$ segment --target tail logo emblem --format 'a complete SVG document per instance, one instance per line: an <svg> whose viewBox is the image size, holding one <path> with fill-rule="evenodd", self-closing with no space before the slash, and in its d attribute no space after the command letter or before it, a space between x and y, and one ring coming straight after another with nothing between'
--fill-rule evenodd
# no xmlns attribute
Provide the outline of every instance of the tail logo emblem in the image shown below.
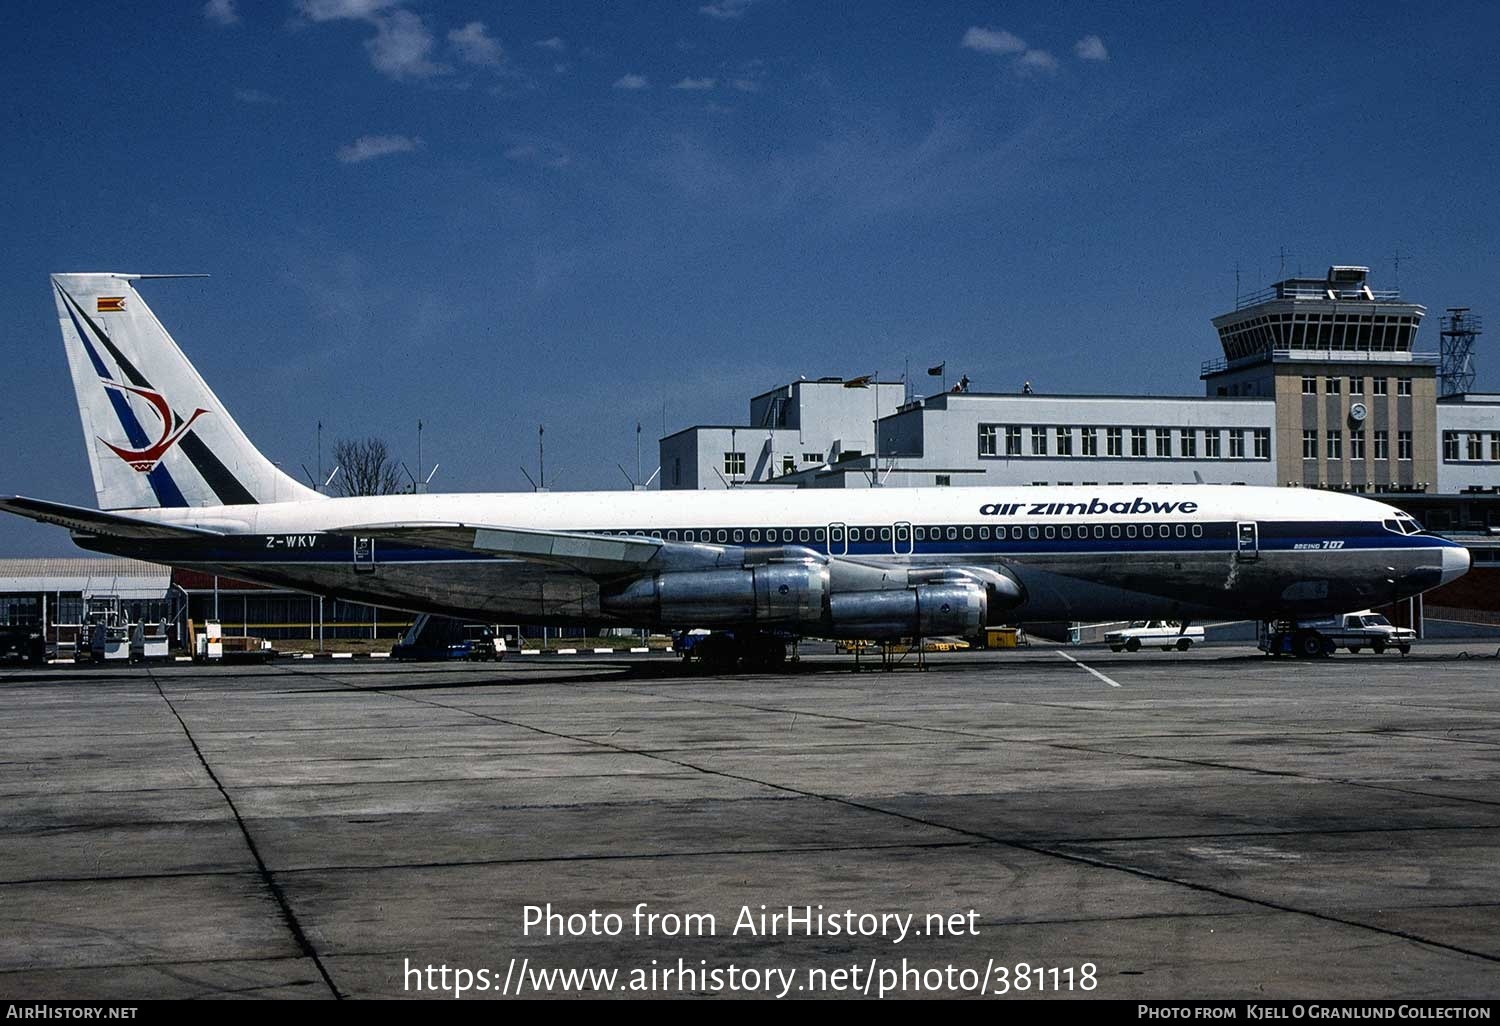
<svg viewBox="0 0 1500 1026"><path fill-rule="evenodd" d="M105 380L104 387L140 396L151 405L162 425L160 437L151 445L142 449L132 449L118 446L102 438L100 440L136 471L143 473L151 471L174 445L178 442L200 416L211 411L198 407L187 420L173 430L174 415L168 402L159 392Z"/></svg>

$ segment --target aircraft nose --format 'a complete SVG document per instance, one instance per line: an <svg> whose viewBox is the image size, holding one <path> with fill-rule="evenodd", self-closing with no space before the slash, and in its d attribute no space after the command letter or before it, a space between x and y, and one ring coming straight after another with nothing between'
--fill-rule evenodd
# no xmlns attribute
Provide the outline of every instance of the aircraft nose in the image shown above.
<svg viewBox="0 0 1500 1026"><path fill-rule="evenodd" d="M1445 584L1467 573L1470 568L1471 560L1469 551L1461 545L1450 545L1444 547L1442 551L1442 563L1440 583Z"/></svg>

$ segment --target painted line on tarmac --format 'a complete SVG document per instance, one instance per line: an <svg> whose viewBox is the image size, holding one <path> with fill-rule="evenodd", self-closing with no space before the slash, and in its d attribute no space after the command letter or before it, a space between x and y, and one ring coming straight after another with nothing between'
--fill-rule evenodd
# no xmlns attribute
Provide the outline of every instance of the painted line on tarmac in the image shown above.
<svg viewBox="0 0 1500 1026"><path fill-rule="evenodd" d="M1057 649L1057 654L1111 686L1117 688L1122 687L1119 683L1107 676L1080 661L1066 652Z"/></svg>

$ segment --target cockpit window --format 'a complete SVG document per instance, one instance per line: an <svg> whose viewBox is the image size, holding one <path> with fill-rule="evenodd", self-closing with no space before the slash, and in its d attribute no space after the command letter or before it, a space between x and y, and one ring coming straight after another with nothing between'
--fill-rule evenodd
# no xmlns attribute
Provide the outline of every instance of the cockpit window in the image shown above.
<svg viewBox="0 0 1500 1026"><path fill-rule="evenodd" d="M1395 533L1406 535L1414 535L1422 532L1422 527L1410 516L1402 515L1398 517L1382 520L1384 528Z"/></svg>

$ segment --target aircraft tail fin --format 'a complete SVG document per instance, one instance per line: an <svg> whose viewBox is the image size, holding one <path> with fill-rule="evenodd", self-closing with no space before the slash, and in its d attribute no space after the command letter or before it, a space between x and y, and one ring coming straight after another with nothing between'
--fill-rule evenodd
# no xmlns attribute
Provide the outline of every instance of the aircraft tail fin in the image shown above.
<svg viewBox="0 0 1500 1026"><path fill-rule="evenodd" d="M92 273L52 275L51 282L80 414L99 508L104 510L269 503L316 497L317 493L280 471L255 448L136 291L135 280L162 276Z"/></svg>

